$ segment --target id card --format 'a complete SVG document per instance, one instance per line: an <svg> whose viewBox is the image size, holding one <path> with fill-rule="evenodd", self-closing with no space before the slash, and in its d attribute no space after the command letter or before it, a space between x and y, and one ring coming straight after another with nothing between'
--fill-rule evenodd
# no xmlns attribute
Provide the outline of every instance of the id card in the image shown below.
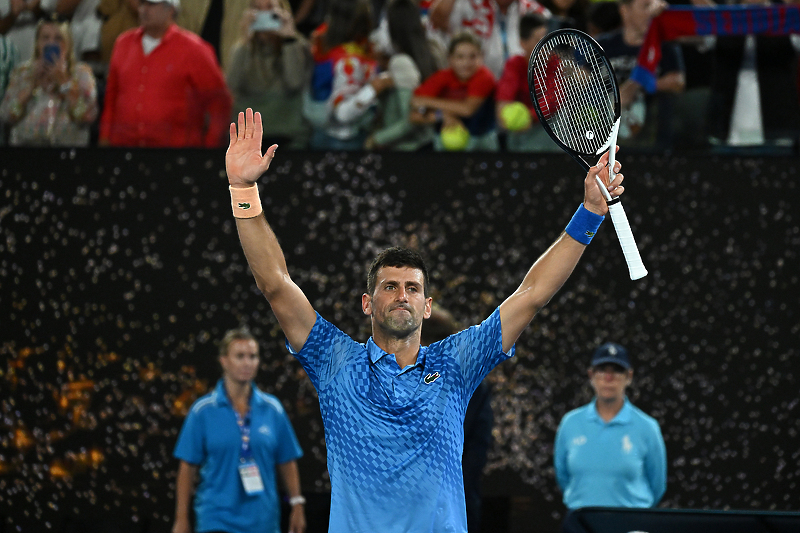
<svg viewBox="0 0 800 533"><path fill-rule="evenodd" d="M260 493L264 491L264 487L258 467L254 462L250 461L239 465L238 468L245 492L249 495Z"/></svg>

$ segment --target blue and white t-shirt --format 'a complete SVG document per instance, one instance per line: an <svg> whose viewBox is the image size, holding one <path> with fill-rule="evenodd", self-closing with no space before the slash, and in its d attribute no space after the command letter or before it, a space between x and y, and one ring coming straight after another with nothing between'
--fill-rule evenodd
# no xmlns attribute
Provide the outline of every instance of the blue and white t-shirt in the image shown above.
<svg viewBox="0 0 800 533"><path fill-rule="evenodd" d="M401 370L393 354L386 354L370 338L366 344L359 343L319 316L301 352L295 354L306 370L318 392L325 429L332 497L329 531L355 533L427 531L463 533L467 531L461 459L463 444L463 420L470 397L477 386L494 366L513 355L513 348L507 354L502 351L502 331L498 309L485 321L420 350L416 363Z"/></svg>

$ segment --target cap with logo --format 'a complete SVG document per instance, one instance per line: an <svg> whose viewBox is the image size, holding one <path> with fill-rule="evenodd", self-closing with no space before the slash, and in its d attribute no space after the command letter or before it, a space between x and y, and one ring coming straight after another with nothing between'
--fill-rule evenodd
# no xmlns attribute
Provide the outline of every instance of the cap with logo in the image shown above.
<svg viewBox="0 0 800 533"><path fill-rule="evenodd" d="M594 367L607 363L617 364L627 370L631 368L631 366L627 350L621 345L614 343L605 343L596 349L591 360L591 366Z"/></svg>

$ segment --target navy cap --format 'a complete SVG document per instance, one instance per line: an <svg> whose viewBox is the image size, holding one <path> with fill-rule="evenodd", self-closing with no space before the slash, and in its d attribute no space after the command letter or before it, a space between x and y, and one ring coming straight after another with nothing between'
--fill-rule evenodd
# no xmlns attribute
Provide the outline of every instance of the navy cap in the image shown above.
<svg viewBox="0 0 800 533"><path fill-rule="evenodd" d="M627 370L631 368L627 350L621 345L614 343L605 343L596 349L591 360L591 366L594 367L607 363L612 363L620 366Z"/></svg>

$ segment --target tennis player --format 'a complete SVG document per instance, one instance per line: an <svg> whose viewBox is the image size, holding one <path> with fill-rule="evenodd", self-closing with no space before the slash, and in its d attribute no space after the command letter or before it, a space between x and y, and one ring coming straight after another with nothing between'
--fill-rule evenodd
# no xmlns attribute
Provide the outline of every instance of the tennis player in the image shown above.
<svg viewBox="0 0 800 533"><path fill-rule="evenodd" d="M393 248L380 253L371 266L361 303L364 314L370 317L373 336L362 345L321 317L291 278L279 243L262 212L256 182L272 162L278 145L273 145L262 155L262 118L248 109L231 127L226 163L234 214L242 246L258 286L270 304L287 340L287 347L302 364L318 392L325 431L332 492L329 532L384 533L420 531L467 533L461 461L465 409L474 390L492 368L513 355L515 341L537 313L567 280L608 210L595 176L608 183L607 154L603 155L584 180L584 200L563 233L534 263L515 292L481 323L424 348L420 344L421 324L431 313L427 270L417 251ZM606 187L614 198L623 192L621 173Z"/></svg>

